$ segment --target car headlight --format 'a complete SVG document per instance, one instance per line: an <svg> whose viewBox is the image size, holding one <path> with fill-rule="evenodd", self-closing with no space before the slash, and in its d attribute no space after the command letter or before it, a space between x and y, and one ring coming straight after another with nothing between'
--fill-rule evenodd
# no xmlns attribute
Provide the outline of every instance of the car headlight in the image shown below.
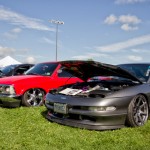
<svg viewBox="0 0 150 150"><path fill-rule="evenodd" d="M15 94L15 90L13 86L11 85L0 85L0 93L3 94Z"/></svg>
<svg viewBox="0 0 150 150"><path fill-rule="evenodd" d="M87 110L94 111L112 111L116 110L116 107L112 106L92 106L87 108L89 109Z"/></svg>

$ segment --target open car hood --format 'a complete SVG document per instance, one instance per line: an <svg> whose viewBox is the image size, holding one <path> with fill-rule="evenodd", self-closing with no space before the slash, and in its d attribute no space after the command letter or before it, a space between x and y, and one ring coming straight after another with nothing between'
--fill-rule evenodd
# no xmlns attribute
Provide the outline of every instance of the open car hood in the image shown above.
<svg viewBox="0 0 150 150"><path fill-rule="evenodd" d="M133 75L126 71L127 70L122 69L118 66L107 64L102 63L94 61L71 60L69 61L60 61L61 65L62 65L64 70L81 79L85 81L86 81L90 78L96 76L114 76L126 78L132 80L136 82L143 83L140 80Z"/></svg>

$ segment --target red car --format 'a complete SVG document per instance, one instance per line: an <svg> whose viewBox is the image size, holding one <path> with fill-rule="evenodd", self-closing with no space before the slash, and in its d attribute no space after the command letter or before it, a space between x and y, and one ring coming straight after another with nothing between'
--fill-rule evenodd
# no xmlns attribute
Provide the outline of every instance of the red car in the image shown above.
<svg viewBox="0 0 150 150"><path fill-rule="evenodd" d="M63 71L63 66L61 65L61 61L59 62L50 62L40 63L35 65L27 71L24 75L8 77L0 78L0 106L9 107L17 107L21 105L28 106L39 106L43 104L44 103L44 99L43 98L48 91L53 88L57 88L58 87L66 84L70 84L78 82L82 82L82 80L72 75L64 70Z"/></svg>

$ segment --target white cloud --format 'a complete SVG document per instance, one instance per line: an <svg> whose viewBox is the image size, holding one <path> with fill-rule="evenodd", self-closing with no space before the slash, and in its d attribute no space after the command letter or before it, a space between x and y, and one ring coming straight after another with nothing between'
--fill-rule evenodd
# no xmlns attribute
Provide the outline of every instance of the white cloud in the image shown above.
<svg viewBox="0 0 150 150"><path fill-rule="evenodd" d="M19 36L17 35L23 30L19 28L15 28L10 31L3 34L5 35L3 36L8 37L6 38L13 40L11 39L15 39Z"/></svg>
<svg viewBox="0 0 150 150"><path fill-rule="evenodd" d="M103 52L119 52L117 51L122 50L132 47L139 45L145 44L146 43L150 43L150 33L149 35L145 35L140 37L135 37L137 38L130 39L126 41L112 44L111 45L103 46L96 47L97 50Z"/></svg>
<svg viewBox="0 0 150 150"><path fill-rule="evenodd" d="M36 61L34 57L30 56L26 58L26 62L29 63L34 64Z"/></svg>
<svg viewBox="0 0 150 150"><path fill-rule="evenodd" d="M150 53L150 50L146 49L140 49L135 48L131 49L132 52L137 53Z"/></svg>
<svg viewBox="0 0 150 150"><path fill-rule="evenodd" d="M109 24L113 24L117 21L117 17L115 15L111 14L110 16L106 17L106 20L105 18L104 23Z"/></svg>
<svg viewBox="0 0 150 150"><path fill-rule="evenodd" d="M134 30L138 30L138 27L137 26L133 26L135 27L128 25L130 24L123 24L121 27L122 30L129 31Z"/></svg>
<svg viewBox="0 0 150 150"><path fill-rule="evenodd" d="M11 30L13 31L11 32L15 33L19 33L23 30L20 28L15 28Z"/></svg>
<svg viewBox="0 0 150 150"><path fill-rule="evenodd" d="M148 0L115 0L115 3L118 4L128 4L139 3L147 1Z"/></svg>
<svg viewBox="0 0 150 150"><path fill-rule="evenodd" d="M55 44L55 41L50 40L49 38L44 37L42 38L42 42L43 42L51 44Z"/></svg>
<svg viewBox="0 0 150 150"><path fill-rule="evenodd" d="M27 28L29 29L40 30L55 31L55 29L51 28L48 27L43 24L42 25L42 21L38 19L27 17L23 15L12 11L7 9L2 6L0 6L0 20L6 21L12 24L17 25L21 27Z"/></svg>
<svg viewBox="0 0 150 150"><path fill-rule="evenodd" d="M30 56L27 57L26 55L20 54L19 55L20 51L16 53L16 50L12 48L6 47L4 47L0 46L0 58L2 58L6 56L14 56L12 55L19 56L21 58L22 58L20 62L25 63L31 63L35 64L36 63L36 59L34 57ZM25 53L23 54L27 53L28 49L25 49L21 51Z"/></svg>
<svg viewBox="0 0 150 150"><path fill-rule="evenodd" d="M78 56L74 56L71 58L75 59L82 60L88 59L91 59L91 57L84 55L79 55Z"/></svg>
<svg viewBox="0 0 150 150"><path fill-rule="evenodd" d="M0 57L2 57L14 54L15 53L15 49L7 47L4 47L0 46Z"/></svg>
<svg viewBox="0 0 150 150"><path fill-rule="evenodd" d="M128 56L128 59L132 61L142 61L144 59L142 57L138 56L130 55L132 56Z"/></svg>
<svg viewBox="0 0 150 150"><path fill-rule="evenodd" d="M71 57L74 59L82 60L82 59L86 60L84 59L93 59L99 57L99 58L102 57L104 58L105 56L105 58L109 56L106 54L104 54L100 53L102 54L98 53L87 53L84 55L80 55Z"/></svg>
<svg viewBox="0 0 150 150"><path fill-rule="evenodd" d="M136 16L132 15L127 14L129 15L123 15L119 16L118 20L119 22L125 24L123 23L127 24L125 23L130 24L138 24L142 21Z"/></svg>
<svg viewBox="0 0 150 150"><path fill-rule="evenodd" d="M135 15L131 15L127 14L129 15L124 15L118 16L118 17L112 14L107 17L106 18L104 21L105 24L111 25L115 23L117 23L121 24L121 29L125 31L127 31L138 30L138 26L137 26L140 22L141 24L141 19L140 19L136 16Z"/></svg>

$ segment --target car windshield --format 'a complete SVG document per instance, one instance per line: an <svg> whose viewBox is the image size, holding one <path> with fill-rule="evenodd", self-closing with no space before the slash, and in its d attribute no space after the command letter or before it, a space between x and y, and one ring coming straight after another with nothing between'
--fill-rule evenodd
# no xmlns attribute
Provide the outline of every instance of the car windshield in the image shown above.
<svg viewBox="0 0 150 150"><path fill-rule="evenodd" d="M47 76L51 76L54 71L58 65L58 63L40 63L42 64L37 64L35 65L27 71L24 73L27 75L40 75Z"/></svg>
<svg viewBox="0 0 150 150"><path fill-rule="evenodd" d="M4 67L0 69L0 71L4 74L6 74L13 70L17 65L11 65Z"/></svg>
<svg viewBox="0 0 150 150"><path fill-rule="evenodd" d="M143 82L147 82L149 78L150 74L150 64L123 64L119 65L120 67L126 70L135 76Z"/></svg>

